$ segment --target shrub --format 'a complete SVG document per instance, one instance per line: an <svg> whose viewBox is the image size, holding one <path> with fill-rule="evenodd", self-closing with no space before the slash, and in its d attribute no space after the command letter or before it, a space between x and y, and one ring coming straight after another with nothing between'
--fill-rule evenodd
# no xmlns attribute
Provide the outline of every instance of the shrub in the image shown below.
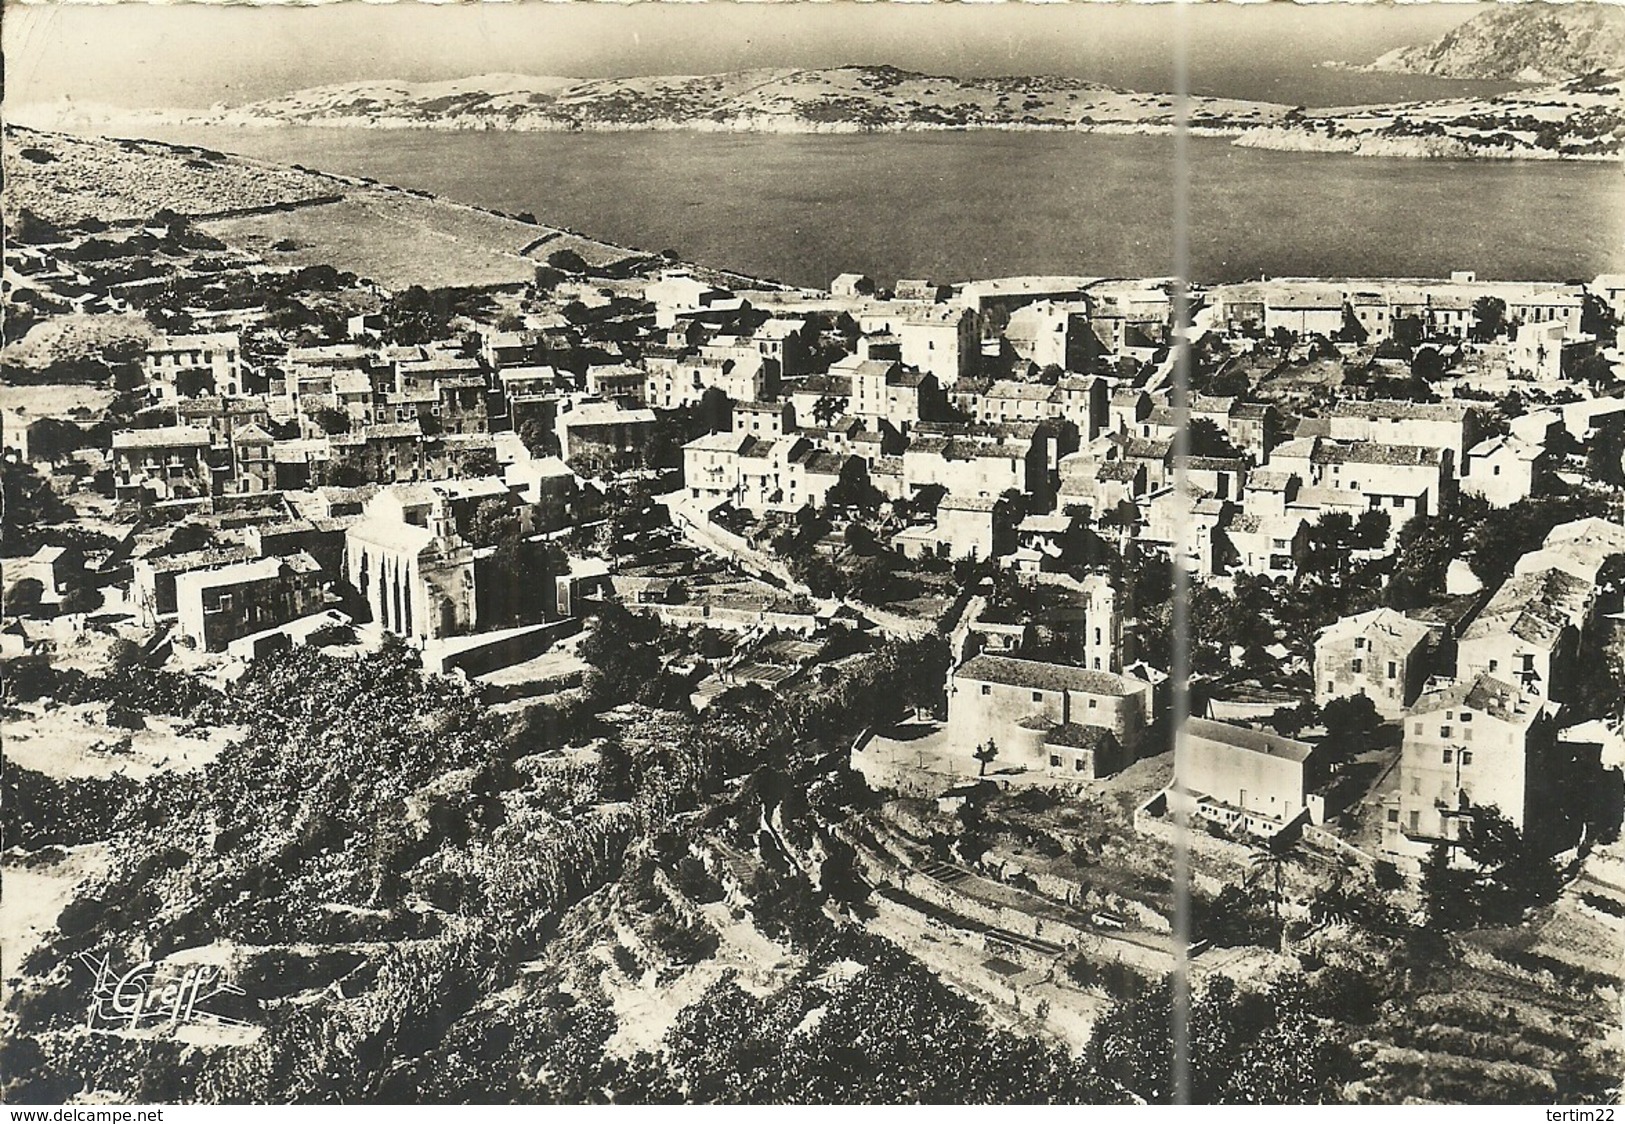
<svg viewBox="0 0 1625 1124"><path fill-rule="evenodd" d="M309 646L319 648L353 644L356 640L356 632L352 625L334 623L321 626L310 633L306 641Z"/></svg>

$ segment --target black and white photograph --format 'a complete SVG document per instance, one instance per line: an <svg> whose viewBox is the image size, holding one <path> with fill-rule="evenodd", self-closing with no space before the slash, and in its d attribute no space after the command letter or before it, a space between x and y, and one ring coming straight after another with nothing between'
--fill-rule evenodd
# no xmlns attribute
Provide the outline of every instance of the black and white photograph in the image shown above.
<svg viewBox="0 0 1625 1124"><path fill-rule="evenodd" d="M1625 2L835 2L32 3L4 5L0 598L0 1103L10 1106L1005 1105L1529 1105L1526 1120L1612 1122L1625 1074Z"/></svg>

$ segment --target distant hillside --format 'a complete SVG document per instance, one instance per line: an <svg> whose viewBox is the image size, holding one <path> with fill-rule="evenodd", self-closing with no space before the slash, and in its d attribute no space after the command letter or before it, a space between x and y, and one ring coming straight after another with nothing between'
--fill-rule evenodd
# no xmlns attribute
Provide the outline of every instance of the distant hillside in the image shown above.
<svg viewBox="0 0 1625 1124"><path fill-rule="evenodd" d="M1625 7L1590 0L1561 4L1534 2L1499 4L1426 45L1398 49L1380 57L1366 69L1468 79L1490 79L1547 82L1564 81L1599 70L1618 71L1625 68Z"/></svg>
<svg viewBox="0 0 1625 1124"><path fill-rule="evenodd" d="M18 107L11 119L47 128L134 132L147 125L545 131L666 130L791 133L836 133L966 129L1028 129L1151 134L1172 132L1178 119L1173 95L1125 91L1054 76L963 78L924 75L881 66L818 70L762 69L707 76L652 76L596 80L495 74L435 83L380 81L322 86L239 107L205 111L145 111L97 120L87 105ZM1192 98L1189 124L1196 135L1233 137L1236 143L1257 147L1389 156L1614 160L1625 150L1625 106L1617 70L1493 97L1453 98L1431 102L1315 109L1230 99Z"/></svg>
<svg viewBox="0 0 1625 1124"><path fill-rule="evenodd" d="M496 75L422 84L387 81L338 84L302 90L275 99L202 113L136 115L136 120L193 124L341 126L345 127L546 130L663 128L798 132L1008 127L1166 131L1176 122L1172 95L1123 91L1072 79L1042 76L979 78L931 76L880 66L821 70L761 69L706 76L652 76L596 80ZM1267 123L1285 113L1285 107L1260 102L1199 98L1193 105L1194 125L1231 131ZM62 118L50 119L54 107L37 107L19 119L45 127L88 124L81 105Z"/></svg>
<svg viewBox="0 0 1625 1124"><path fill-rule="evenodd" d="M73 237L109 224L131 226L169 210L194 218L197 229L224 242L232 250L284 268L326 264L393 288L516 284L534 279L536 267L557 251L569 251L595 267L649 256L536 221L534 217L503 214L360 178L327 174L184 145L49 133L6 123L3 133L4 190L0 198L8 232L15 235L24 213Z"/></svg>
<svg viewBox="0 0 1625 1124"><path fill-rule="evenodd" d="M1375 156L1615 161L1625 152L1625 91L1618 73L1589 75L1560 84L1522 89L1496 96L1289 113L1281 124L1246 131L1233 142L1239 146L1304 151L1323 151Z"/></svg>

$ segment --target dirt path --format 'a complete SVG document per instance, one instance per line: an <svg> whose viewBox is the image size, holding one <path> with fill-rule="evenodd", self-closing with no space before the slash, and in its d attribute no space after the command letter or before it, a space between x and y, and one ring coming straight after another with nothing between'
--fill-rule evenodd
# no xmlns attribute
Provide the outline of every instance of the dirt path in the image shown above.
<svg viewBox="0 0 1625 1124"><path fill-rule="evenodd" d="M56 919L84 882L104 872L108 864L108 847L104 844L93 844L70 849L65 857L57 862L30 867L10 858L0 865L0 945L0 991L8 992L24 961L55 923Z"/></svg>

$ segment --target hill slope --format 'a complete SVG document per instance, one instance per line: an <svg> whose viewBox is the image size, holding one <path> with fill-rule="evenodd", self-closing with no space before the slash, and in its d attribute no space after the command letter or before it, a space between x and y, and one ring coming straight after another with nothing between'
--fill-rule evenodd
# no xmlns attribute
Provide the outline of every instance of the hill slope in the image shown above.
<svg viewBox="0 0 1625 1124"><path fill-rule="evenodd" d="M828 70L761 69L706 76L655 76L594 80L500 74L421 84L382 80L315 87L248 105L202 112L152 111L91 122L82 104L61 115L48 106L19 107L12 119L48 127L130 132L147 125L535 131L663 130L794 133L835 133L981 129L1028 129L1115 133L1168 133L1179 123L1174 99L1170 94L1130 92L1054 76L963 78L924 75L888 67L845 67ZM1403 104L1303 110L1273 103L1193 97L1189 124L1197 135L1227 136L1246 146L1390 156L1607 160L1625 151L1625 102L1617 71L1499 95Z"/></svg>
<svg viewBox="0 0 1625 1124"><path fill-rule="evenodd" d="M1468 79L1493 79L1544 82L1562 81L1600 70L1615 71L1625 68L1625 7L1593 2L1558 4L1531 2L1498 5L1447 33L1431 44L1398 49L1380 57L1366 69Z"/></svg>
<svg viewBox="0 0 1625 1124"><path fill-rule="evenodd" d="M1166 130L1176 122L1172 95L1122 91L1073 79L1044 76L977 78L932 76L885 67L844 67L826 70L760 69L705 76L650 76L594 80L496 75L422 84L388 81L322 86L255 103L196 114L163 113L139 116L147 120L202 124L532 130L668 128L800 132L985 127L1112 128ZM1199 125L1237 129L1269 123L1286 108L1261 102L1197 98L1192 111ZM50 128L55 107L34 107L26 122Z"/></svg>
<svg viewBox="0 0 1625 1124"><path fill-rule="evenodd" d="M1522 89L1498 96L1290 113L1282 124L1249 130L1234 141L1239 146L1302 151L1324 151L1376 156L1616 161L1625 148L1625 89L1618 74L1585 76L1559 85Z"/></svg>

